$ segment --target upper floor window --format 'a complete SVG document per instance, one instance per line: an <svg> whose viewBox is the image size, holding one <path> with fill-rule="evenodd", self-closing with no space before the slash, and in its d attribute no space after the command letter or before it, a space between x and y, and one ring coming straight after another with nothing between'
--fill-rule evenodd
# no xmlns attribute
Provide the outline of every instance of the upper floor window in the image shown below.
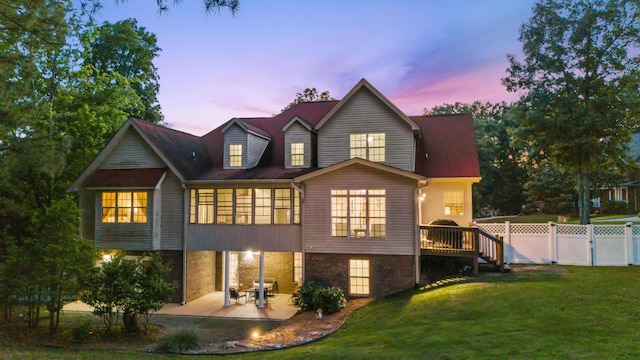
<svg viewBox="0 0 640 360"><path fill-rule="evenodd" d="M147 223L147 192L102 192L102 223Z"/></svg>
<svg viewBox="0 0 640 360"><path fill-rule="evenodd" d="M229 166L232 167L240 167L243 165L242 162L242 144L233 144L229 145Z"/></svg>
<svg viewBox="0 0 640 360"><path fill-rule="evenodd" d="M358 157L375 162L385 162L385 133L360 133L358 134L350 134L350 158Z"/></svg>
<svg viewBox="0 0 640 360"><path fill-rule="evenodd" d="M331 236L337 237L370 238L384 238L386 235L386 190L366 190L331 190Z"/></svg>
<svg viewBox="0 0 640 360"><path fill-rule="evenodd" d="M463 191L444 191L444 209L445 215L464 215L464 208L463 206L464 202Z"/></svg>
<svg viewBox="0 0 640 360"><path fill-rule="evenodd" d="M304 143L291 143L290 145L291 157L291 166L304 166Z"/></svg>

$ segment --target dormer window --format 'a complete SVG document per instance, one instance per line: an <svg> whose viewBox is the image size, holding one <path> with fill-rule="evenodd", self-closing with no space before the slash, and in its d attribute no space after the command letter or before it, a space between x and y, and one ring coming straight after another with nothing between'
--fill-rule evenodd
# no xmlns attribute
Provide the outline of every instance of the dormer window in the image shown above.
<svg viewBox="0 0 640 360"><path fill-rule="evenodd" d="M374 162L385 162L385 133L359 133L357 134L350 134L350 158L358 157L364 159Z"/></svg>
<svg viewBox="0 0 640 360"><path fill-rule="evenodd" d="M304 166L304 143L291 143L291 166L297 167L298 166Z"/></svg>
<svg viewBox="0 0 640 360"><path fill-rule="evenodd" d="M229 166L232 167L242 167L242 144L233 144L229 145Z"/></svg>

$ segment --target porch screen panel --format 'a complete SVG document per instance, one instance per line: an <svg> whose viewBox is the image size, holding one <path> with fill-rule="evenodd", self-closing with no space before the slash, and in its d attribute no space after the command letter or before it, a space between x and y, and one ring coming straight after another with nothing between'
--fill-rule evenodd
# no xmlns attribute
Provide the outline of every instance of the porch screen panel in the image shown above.
<svg viewBox="0 0 640 360"><path fill-rule="evenodd" d="M251 189L241 188L236 190L236 198L235 196L236 212L235 218L236 220L236 224L252 224L252 198Z"/></svg>
<svg viewBox="0 0 640 360"><path fill-rule="evenodd" d="M217 215L216 222L219 224L233 224L233 189L217 189Z"/></svg>
<svg viewBox="0 0 640 360"><path fill-rule="evenodd" d="M275 215L274 224L291 224L291 189L274 189L275 197L274 210Z"/></svg>
<svg viewBox="0 0 640 360"><path fill-rule="evenodd" d="M103 192L102 195L102 222L107 223L115 223L116 219L116 192Z"/></svg>
<svg viewBox="0 0 640 360"><path fill-rule="evenodd" d="M271 224L271 211L272 207L271 194L271 189L255 189L255 224Z"/></svg>
<svg viewBox="0 0 640 360"><path fill-rule="evenodd" d="M214 189L198 189L198 223L203 224L214 224L215 215L214 208L215 210Z"/></svg>
<svg viewBox="0 0 640 360"><path fill-rule="evenodd" d="M127 223L131 222L132 198L132 192L118 192L117 195L117 205L118 223Z"/></svg>

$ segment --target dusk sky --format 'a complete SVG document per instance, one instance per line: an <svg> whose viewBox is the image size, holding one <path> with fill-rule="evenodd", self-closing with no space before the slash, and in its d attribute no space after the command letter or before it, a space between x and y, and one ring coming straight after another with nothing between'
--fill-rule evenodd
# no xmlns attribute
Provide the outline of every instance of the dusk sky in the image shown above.
<svg viewBox="0 0 640 360"><path fill-rule="evenodd" d="M201 0L185 1L159 16L154 0L133 0L117 5L115 0L107 0L97 18L98 22L137 18L139 25L156 34L161 52L155 62L160 78L159 100L168 127L201 136L234 117L262 117L276 114L306 88L315 87L319 92L326 91L339 100L363 77L408 115L421 115L424 109L445 103L481 101L514 101L518 96L507 92L501 82L508 68L507 53L521 56L521 45L517 40L520 26L530 18L535 0L457 0L391 1L385 0L319 1L282 0L274 1L240 0L240 9L234 17L225 9L219 14L204 15Z"/></svg>

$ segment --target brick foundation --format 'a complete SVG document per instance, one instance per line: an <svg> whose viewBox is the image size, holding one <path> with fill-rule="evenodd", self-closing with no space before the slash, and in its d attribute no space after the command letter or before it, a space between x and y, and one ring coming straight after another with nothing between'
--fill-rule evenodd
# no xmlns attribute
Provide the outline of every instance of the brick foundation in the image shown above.
<svg viewBox="0 0 640 360"><path fill-rule="evenodd" d="M351 297L349 293L349 259L364 259L369 260L370 272L370 297L380 297L412 288L414 284L415 264L413 256L390 255L366 255L305 253L305 281L317 281L327 286L334 286L342 288L347 296Z"/></svg>
<svg viewBox="0 0 640 360"><path fill-rule="evenodd" d="M216 253L212 251L187 251L187 282L186 301L189 302L214 291L216 267Z"/></svg>

